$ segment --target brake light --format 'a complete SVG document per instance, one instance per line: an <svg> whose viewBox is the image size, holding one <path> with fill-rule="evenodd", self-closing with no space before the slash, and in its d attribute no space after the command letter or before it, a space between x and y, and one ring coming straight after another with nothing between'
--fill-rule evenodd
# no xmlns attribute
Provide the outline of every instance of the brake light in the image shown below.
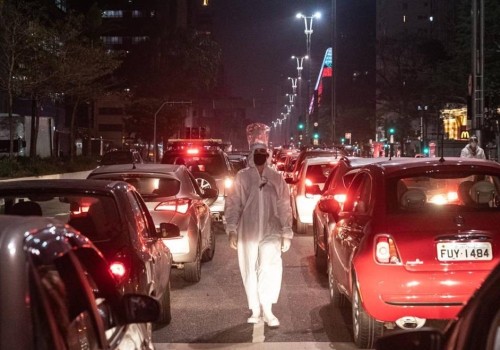
<svg viewBox="0 0 500 350"><path fill-rule="evenodd" d="M113 275L114 276L119 279L123 278L124 277L126 273L126 269L124 264L120 262L114 262L110 264L110 269Z"/></svg>
<svg viewBox="0 0 500 350"><path fill-rule="evenodd" d="M90 206L91 205L82 205L76 210L72 210L71 213L74 216L78 216L83 214L88 213Z"/></svg>
<svg viewBox="0 0 500 350"><path fill-rule="evenodd" d="M190 200L186 199L178 199L176 200L162 202L156 206L155 211L174 211L183 214L185 214L188 210L190 204Z"/></svg>
<svg viewBox="0 0 500 350"><path fill-rule="evenodd" d="M313 185L313 182L309 179L306 178L305 182L305 186L306 186L308 187Z"/></svg>
<svg viewBox="0 0 500 350"><path fill-rule="evenodd" d="M449 202L457 201L458 199L458 194L459 193L455 192L452 191L447 193L447 198Z"/></svg>
<svg viewBox="0 0 500 350"><path fill-rule="evenodd" d="M191 155L196 154L200 153L199 152L199 149L189 149L188 148L187 153Z"/></svg>
<svg viewBox="0 0 500 350"><path fill-rule="evenodd" d="M229 178L225 178L224 183L225 188L228 189L232 187L233 183L233 179Z"/></svg>
<svg viewBox="0 0 500 350"><path fill-rule="evenodd" d="M400 264L401 260L395 243L391 237L387 236L379 236L376 238L375 251L375 257L378 263L385 264Z"/></svg>
<svg viewBox="0 0 500 350"><path fill-rule="evenodd" d="M346 201L347 195L345 194L335 194L333 197L338 203L342 204Z"/></svg>

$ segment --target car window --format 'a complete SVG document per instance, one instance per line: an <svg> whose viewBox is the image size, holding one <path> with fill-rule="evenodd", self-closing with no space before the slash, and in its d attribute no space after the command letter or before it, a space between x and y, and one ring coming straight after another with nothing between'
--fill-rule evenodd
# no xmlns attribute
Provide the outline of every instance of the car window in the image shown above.
<svg viewBox="0 0 500 350"><path fill-rule="evenodd" d="M36 293L33 297L34 304L33 311L35 315L34 320L54 322L56 326L57 337L63 340L67 349L91 349L100 347L98 337L100 330L95 328L96 322L92 317L96 317L95 300L91 300L90 287L82 284L84 271L80 265L76 266L76 260L68 258L71 253L56 259L56 264L39 264L32 266L33 270L31 285L33 285L32 293ZM34 326L39 333L46 325L40 324ZM38 342L44 339L44 335L39 334L36 338Z"/></svg>
<svg viewBox="0 0 500 350"><path fill-rule="evenodd" d="M334 164L312 164L307 167L306 174L306 178L310 180L313 183L325 183L330 173L335 166Z"/></svg>
<svg viewBox="0 0 500 350"><path fill-rule="evenodd" d="M201 188L200 188L198 183L194 177L190 172L186 172L187 176L188 177L196 195L201 196L203 195Z"/></svg>
<svg viewBox="0 0 500 350"><path fill-rule="evenodd" d="M213 154L202 154L194 156L183 156L186 166L190 171L195 172L206 172L212 175L222 175L228 173L229 166L226 162L224 156L219 153ZM179 155L171 154L166 154L161 162L164 164L174 164Z"/></svg>
<svg viewBox="0 0 500 350"><path fill-rule="evenodd" d="M123 151L125 152L112 152L104 154L101 160L100 164L102 165L106 165L123 164L132 163L134 158L133 157L132 153L127 151L127 152Z"/></svg>
<svg viewBox="0 0 500 350"><path fill-rule="evenodd" d="M342 210L352 212L359 214L366 214L370 212L370 209L372 200L371 195L372 185L370 176L366 174L360 174L354 178L349 188L346 202Z"/></svg>
<svg viewBox="0 0 500 350"><path fill-rule="evenodd" d="M386 189L387 203L389 212L405 212L419 210L435 210L437 206L442 210L483 211L496 211L500 210L500 204L498 195L500 188L500 182L498 177L493 175L475 174L468 174L446 173L441 172L434 174L419 174L409 177L401 177L388 180Z"/></svg>
<svg viewBox="0 0 500 350"><path fill-rule="evenodd" d="M148 229L148 224L144 214L144 210L141 205L136 196L134 191L128 191L127 196L132 212L134 216L134 223L136 230L140 237L145 238L149 238L150 235Z"/></svg>
<svg viewBox="0 0 500 350"><path fill-rule="evenodd" d="M120 234L120 227L121 221L114 198L110 196L82 194L66 191L57 191L53 192L44 192L43 195L35 195L28 193L19 193L2 197L0 195L0 214L27 216L28 215L34 215L55 218L62 222L70 225L86 236L94 242L107 241L112 239Z"/></svg>

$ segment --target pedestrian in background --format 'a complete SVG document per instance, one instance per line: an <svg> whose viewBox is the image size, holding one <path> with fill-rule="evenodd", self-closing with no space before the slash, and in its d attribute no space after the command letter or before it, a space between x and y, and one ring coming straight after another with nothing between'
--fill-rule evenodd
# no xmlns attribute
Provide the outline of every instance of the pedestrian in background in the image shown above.
<svg viewBox="0 0 500 350"><path fill-rule="evenodd" d="M283 268L281 254L290 248L293 232L291 227L292 217L288 186L281 175L268 165L269 154L266 145L262 143L251 144L251 151L249 155L249 167L241 170L237 173L232 189L225 201L226 231L228 235L230 247L237 250L239 266L248 302L248 306L252 313L247 320L248 323L258 323L262 318L269 327L276 327L280 325L278 318L272 313L272 305L278 301L281 285Z"/></svg>
<svg viewBox="0 0 500 350"><path fill-rule="evenodd" d="M460 157L467 158L486 159L484 151L478 144L478 139L476 136L472 136L469 138L469 142L461 151Z"/></svg>

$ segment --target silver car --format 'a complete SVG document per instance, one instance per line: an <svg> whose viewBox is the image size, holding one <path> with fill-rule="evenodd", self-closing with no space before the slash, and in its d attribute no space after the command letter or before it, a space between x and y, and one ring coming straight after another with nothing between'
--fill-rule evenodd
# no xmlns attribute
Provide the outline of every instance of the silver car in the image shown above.
<svg viewBox="0 0 500 350"><path fill-rule="evenodd" d="M215 233L212 227L212 220L209 207L206 202L217 197L217 191L213 189L201 190L193 175L182 165L158 164L139 164L113 165L99 167L89 174L88 178L126 181L136 187L143 198L155 224L157 230L161 230L160 223L171 223L177 225L180 231L180 237L167 238L163 240L172 253L174 266L184 269L184 279L191 282L198 282L201 277L201 262L212 260L215 249Z"/></svg>
<svg viewBox="0 0 500 350"><path fill-rule="evenodd" d="M88 239L69 226L54 219L31 216L27 217L0 215L0 288L2 297L0 301L1 318L0 327L0 349L30 350L41 349L117 349L146 350L154 348L150 322L155 321L160 313L159 303L149 296L134 294L121 294L119 287L103 255Z"/></svg>

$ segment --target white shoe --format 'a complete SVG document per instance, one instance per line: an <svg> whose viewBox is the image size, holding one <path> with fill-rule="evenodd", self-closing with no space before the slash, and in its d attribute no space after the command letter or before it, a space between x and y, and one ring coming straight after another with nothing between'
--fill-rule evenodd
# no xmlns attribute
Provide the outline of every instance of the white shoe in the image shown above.
<svg viewBox="0 0 500 350"><path fill-rule="evenodd" d="M272 313L268 318L265 314L263 318L263 319L266 324L270 327L279 327L280 325L280 323L277 317L275 317Z"/></svg>
<svg viewBox="0 0 500 350"><path fill-rule="evenodd" d="M252 324L256 324L260 322L261 321L261 317L259 316L255 316L253 315L247 319L247 323Z"/></svg>

